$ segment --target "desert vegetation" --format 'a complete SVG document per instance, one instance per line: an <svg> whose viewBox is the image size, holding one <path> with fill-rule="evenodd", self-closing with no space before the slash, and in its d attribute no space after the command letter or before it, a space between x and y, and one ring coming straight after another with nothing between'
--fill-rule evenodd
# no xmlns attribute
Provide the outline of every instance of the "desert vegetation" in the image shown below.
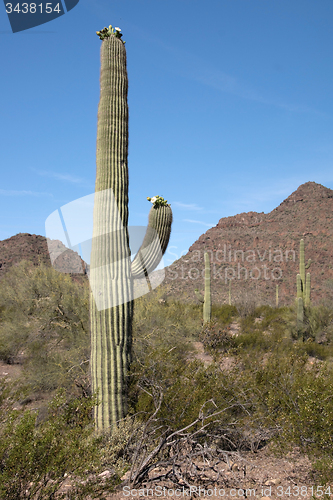
<svg viewBox="0 0 333 500"><path fill-rule="evenodd" d="M266 446L272 454L285 455L296 447L312 461L313 485L332 481L332 411L333 307L326 305L305 308L302 330L298 327L296 304L288 307L257 306L246 298L233 305L212 304L211 322L203 324L203 304L191 304L168 297L162 287L136 300L133 322L133 359L128 377L129 415L107 430L97 433L93 424L93 408L98 401L98 394L92 394L89 370L90 343L89 322L89 289L87 283L79 284L48 266L34 266L24 261L7 272L0 284L0 356L1 360L0 397L0 499L32 498L101 498L123 481L134 487L154 482L186 485L199 484L206 469L198 466L198 459L211 466L214 460L230 460L234 454L255 453ZM194 347L200 342L212 361L204 364ZM62 486L66 477L71 477L71 488L64 494ZM227 481L221 474L217 482Z"/></svg>

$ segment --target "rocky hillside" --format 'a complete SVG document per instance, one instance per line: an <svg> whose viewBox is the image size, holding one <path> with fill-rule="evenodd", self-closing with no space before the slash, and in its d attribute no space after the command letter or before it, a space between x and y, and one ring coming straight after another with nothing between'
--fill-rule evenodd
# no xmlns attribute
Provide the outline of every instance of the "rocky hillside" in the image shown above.
<svg viewBox="0 0 333 500"><path fill-rule="evenodd" d="M166 278L163 284L167 289L167 293L191 301L196 301L194 289L204 290L203 270L204 252L209 252L211 263L212 300L216 303L229 303L229 281L230 281L232 303L246 297L256 298L260 303L275 304L276 292L276 285L279 285L279 305L292 303L296 294L296 277L299 267L299 241L303 237L305 244L305 259L312 261L309 270L311 274L311 298L314 304L322 299L333 300L333 190L313 182L308 182L302 185L269 214L251 212L220 219L219 223L204 234L190 247L189 252L166 269Z"/></svg>
<svg viewBox="0 0 333 500"><path fill-rule="evenodd" d="M309 270L311 274L311 298L314 304L322 300L333 301L333 190L313 182L308 182L302 185L269 214L252 212L244 213L221 219L217 225L206 232L191 246L187 254L165 269L166 277L161 287L165 289L166 294L188 301L197 301L194 291L195 287L203 291L204 252L209 251L211 262L212 299L214 303L229 303L229 283L232 303L245 298L254 298L260 303L275 304L277 283L279 287L279 305L290 304L294 301L296 290L296 277L299 267L299 242L302 237L305 242L305 259L312 261ZM0 277L13 265L23 259L30 260L36 265L41 262L51 265L46 239L41 236L21 233L6 240L0 242ZM87 279L83 273L85 265L77 253L67 250L60 241L52 241L54 255L59 254L55 262L57 269L63 272L72 272L74 279Z"/></svg>
<svg viewBox="0 0 333 500"><path fill-rule="evenodd" d="M10 267L18 263L22 260L26 260L31 262L35 265L45 264L51 266L49 250L46 238L42 236L28 233L20 233L8 239L0 241L0 279ZM53 256L53 264L55 268L61 272L68 273L77 278L80 275L84 276L85 264L78 254L67 248L58 240L49 240L50 249Z"/></svg>

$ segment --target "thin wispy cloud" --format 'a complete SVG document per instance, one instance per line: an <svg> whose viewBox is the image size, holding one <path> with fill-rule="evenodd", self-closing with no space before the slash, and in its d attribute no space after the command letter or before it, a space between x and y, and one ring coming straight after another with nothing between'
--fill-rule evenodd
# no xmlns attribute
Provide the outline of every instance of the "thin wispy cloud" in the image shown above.
<svg viewBox="0 0 333 500"><path fill-rule="evenodd" d="M206 70L199 74L191 74L191 78L207 86L214 88L223 92L227 92L247 100L255 101L264 104L284 109L288 111L302 113L311 113L320 116L327 116L327 114L305 105L291 103L285 102L277 97L275 98L270 98L263 95L243 82L240 81L236 78L226 74L219 70L212 68L206 68Z"/></svg>
<svg viewBox="0 0 333 500"><path fill-rule="evenodd" d="M269 96L265 95L254 88L250 84L211 66L203 59L196 55L182 49L163 42L161 40L146 33L141 34L142 37L158 45L166 51L172 54L173 60L177 60L182 64L176 67L171 65L168 70L186 78L197 81L209 87L237 96L241 98L284 109L291 112L304 113L308 113L327 117L327 113L315 109L309 106L290 102L285 102L284 99L277 96ZM197 71L200 67L200 72Z"/></svg>
<svg viewBox="0 0 333 500"><path fill-rule="evenodd" d="M207 227L211 227L210 228L215 226L216 224L213 223L209 224L201 221L188 219L183 219L183 222L187 222L197 224L203 225Z"/></svg>
<svg viewBox="0 0 333 500"><path fill-rule="evenodd" d="M0 195L9 196L26 196L43 197L47 196L48 197L52 197L54 196L50 193L44 192L39 192L24 190L10 190L0 189Z"/></svg>
<svg viewBox="0 0 333 500"><path fill-rule="evenodd" d="M74 184L83 185L90 185L91 183L84 179L67 173L63 173L51 171L38 170L34 168L31 168L31 170L38 174L38 175L55 179L60 181L69 182Z"/></svg>
<svg viewBox="0 0 333 500"><path fill-rule="evenodd" d="M187 204L180 202L179 202L175 201L177 202L172 202L172 206L176 206L182 209L198 211L203 210L202 208L195 204Z"/></svg>

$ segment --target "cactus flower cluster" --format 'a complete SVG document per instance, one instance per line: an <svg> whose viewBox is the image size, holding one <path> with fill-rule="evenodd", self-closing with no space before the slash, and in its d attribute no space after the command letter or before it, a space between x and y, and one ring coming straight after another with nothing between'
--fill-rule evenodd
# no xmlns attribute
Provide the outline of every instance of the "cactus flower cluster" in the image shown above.
<svg viewBox="0 0 333 500"><path fill-rule="evenodd" d="M159 196L155 196L151 198L149 197L147 197L147 200L152 203L154 208L156 208L160 206L171 206L169 205L168 205L167 200L164 200L164 198Z"/></svg>
<svg viewBox="0 0 333 500"><path fill-rule="evenodd" d="M104 40L104 38L107 38L111 36L112 35L119 39L123 36L121 32L121 29L118 27L113 28L112 25L109 25L109 28L105 27L101 30L100 31L96 31L96 34L99 36L100 40Z"/></svg>

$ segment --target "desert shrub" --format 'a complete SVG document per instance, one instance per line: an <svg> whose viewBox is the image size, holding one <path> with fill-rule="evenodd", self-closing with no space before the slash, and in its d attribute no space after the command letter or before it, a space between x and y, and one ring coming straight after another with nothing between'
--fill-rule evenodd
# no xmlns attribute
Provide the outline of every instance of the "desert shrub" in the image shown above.
<svg viewBox="0 0 333 500"><path fill-rule="evenodd" d="M223 375L216 366L205 369L199 361L190 361L190 355L193 350L190 342L197 339L202 328L201 324L202 306L196 307L167 299L165 303L160 303L158 295L156 298L147 296L141 298L135 306L133 336L133 355L130 402L132 414L139 412L141 418L145 418L153 412L156 396L154 387L163 392L163 402L159 414L161 425L175 428L190 422L196 418L202 404L212 397L217 405L222 402L226 392L221 387L226 386Z"/></svg>
<svg viewBox="0 0 333 500"><path fill-rule="evenodd" d="M159 421L162 428L178 429L189 424L196 419L203 404L207 401L213 399L218 408L224 408L230 400L237 398L233 378L222 373L218 365L214 364L206 367L200 362L186 359L174 350L164 351L152 350L148 355L143 366L133 366L136 372L137 388L134 410L144 419L151 414L156 406L159 395L163 394L163 400L159 413ZM227 422L229 418L226 413L225 417Z"/></svg>
<svg viewBox="0 0 333 500"><path fill-rule="evenodd" d="M283 454L294 446L299 446L303 452L308 454L314 464L318 459L321 464L321 473L327 477L333 478L332 469L328 469L328 465L333 463L333 423L331 418L333 407L332 389L333 377L333 369L324 363L310 363L302 345L294 344L291 349L282 351L278 349L270 355L264 364L253 360L252 369L243 374L242 383L245 390L252 392L253 408L253 420L261 423L262 428L270 429L274 437L276 448Z"/></svg>
<svg viewBox="0 0 333 500"><path fill-rule="evenodd" d="M103 468L108 466L115 467L119 472L121 474L128 468L133 454L138 442L138 434L142 426L142 422L137 417L127 416L116 425L100 434L96 440L96 444L102 451L100 462Z"/></svg>
<svg viewBox="0 0 333 500"><path fill-rule="evenodd" d="M80 385L88 392L88 385L87 372L90 348L89 331L89 302L88 286L82 286L72 282L70 276L62 274L50 267L42 266L34 267L27 262L22 261L19 265L12 268L1 281L0 288L0 305L2 309L0 325L0 357L7 362L23 362L26 381L31 383L34 390L52 390L60 386L70 386L74 387Z"/></svg>
<svg viewBox="0 0 333 500"><path fill-rule="evenodd" d="M325 307L321 305L318 306L306 308L305 315L306 315L307 331L307 336L314 339L317 339L324 334L326 336L327 342L331 342L333 335L333 309Z"/></svg>
<svg viewBox="0 0 333 500"><path fill-rule="evenodd" d="M245 352L249 353L254 356L256 352L266 352L271 350L272 343L272 339L268 336L264 334L259 330L255 330L250 332L243 332L234 338L234 343L237 348L237 352L245 354Z"/></svg>
<svg viewBox="0 0 333 500"><path fill-rule="evenodd" d="M210 322L204 326L199 336L199 340L203 343L205 349L209 351L213 351L218 349L220 353L225 352L234 347L235 343L229 332L229 328L227 327L221 328L218 323L214 322Z"/></svg>
<svg viewBox="0 0 333 500"><path fill-rule="evenodd" d="M173 336L172 332L177 332L177 337L187 338L194 338L199 332L201 328L202 306L200 305L184 303L165 297L162 291L157 290L152 293L146 295L135 300L133 326L133 333L136 339L150 332L158 332Z"/></svg>
<svg viewBox="0 0 333 500"><path fill-rule="evenodd" d="M213 305L212 306L212 316L219 324L223 325L227 325L231 322L233 318L237 316L238 312L236 307L232 305L225 304L221 306Z"/></svg>
<svg viewBox="0 0 333 500"><path fill-rule="evenodd" d="M96 402L94 398L67 399L64 391L59 391L50 403L48 418L39 425L36 425L37 413L29 410L22 412L15 410L8 412L0 427L0 497L6 500L16 500L20 498L32 498L36 499L51 498L63 479L65 473L82 473L87 467L91 468L93 464L98 462L98 452L92 441L88 439L92 432L92 424L91 411Z"/></svg>
<svg viewBox="0 0 333 500"><path fill-rule="evenodd" d="M248 292L243 292L237 299L235 303L235 306L239 315L241 318L245 318L254 314L255 310L258 305L258 298L255 294Z"/></svg>

